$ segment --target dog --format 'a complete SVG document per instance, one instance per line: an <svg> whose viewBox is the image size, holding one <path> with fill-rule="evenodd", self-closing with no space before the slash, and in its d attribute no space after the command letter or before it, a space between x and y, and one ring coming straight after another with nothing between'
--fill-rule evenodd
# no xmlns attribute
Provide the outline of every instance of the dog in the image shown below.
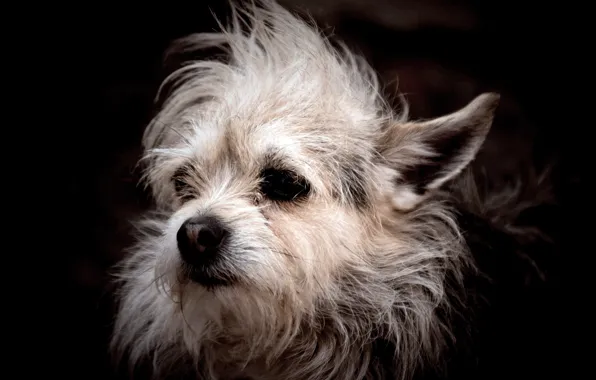
<svg viewBox="0 0 596 380"><path fill-rule="evenodd" d="M491 329L482 317L496 286L486 262L519 268L527 241L540 233L512 224L516 217L543 201L532 194L532 202L520 202L518 186L489 191L480 186L472 165L490 130L500 96L485 92L449 115L423 121L409 120L406 103L399 112L388 106L373 68L347 47L324 36L316 27L270 0L243 7L233 6L231 22L218 32L193 35L174 42L170 55L218 48L224 53L213 58L188 60L165 80L159 95L162 103L144 133L143 181L154 197L156 209L139 223L138 242L118 268L119 304L111 346L115 355L135 365L150 357L156 379L188 371L193 379L270 380L487 378L477 360L487 345L476 331Z"/></svg>

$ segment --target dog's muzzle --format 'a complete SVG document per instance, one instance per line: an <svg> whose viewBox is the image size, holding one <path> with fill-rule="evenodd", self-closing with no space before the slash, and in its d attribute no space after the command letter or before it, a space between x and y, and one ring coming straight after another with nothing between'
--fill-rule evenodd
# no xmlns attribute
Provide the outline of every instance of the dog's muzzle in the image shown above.
<svg viewBox="0 0 596 380"><path fill-rule="evenodd" d="M191 218L185 221L177 232L177 244L183 262L190 279L201 284L208 285L219 285L227 281L218 274L217 268L217 264L221 259L222 252L229 233L218 218L210 216L200 216Z"/></svg>

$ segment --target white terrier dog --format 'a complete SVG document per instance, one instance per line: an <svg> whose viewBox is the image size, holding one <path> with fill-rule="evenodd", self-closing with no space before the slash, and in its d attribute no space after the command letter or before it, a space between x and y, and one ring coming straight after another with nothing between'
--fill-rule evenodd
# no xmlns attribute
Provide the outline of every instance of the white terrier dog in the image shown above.
<svg viewBox="0 0 596 380"><path fill-rule="evenodd" d="M156 376L167 375L181 361L191 360L198 379L313 380L336 379L412 379L427 373L445 374L447 357L468 336L457 327L472 321L475 300L465 288L468 277L478 278L472 244L463 236L458 216L473 195L473 180L464 170L475 157L489 131L500 96L486 92L450 115L422 122L408 121L406 111L396 115L381 97L378 79L368 64L341 45L332 45L317 29L270 1L234 11L231 24L219 33L193 35L174 44L176 53L218 47L225 51L225 59L190 61L169 76L164 84L171 87L160 110L144 134L146 181L154 196L157 210L143 221L138 244L118 272L121 283L120 306L114 330L113 349L134 363L151 354ZM513 200L512 193L503 197L485 197L479 205L486 210L495 199Z"/></svg>

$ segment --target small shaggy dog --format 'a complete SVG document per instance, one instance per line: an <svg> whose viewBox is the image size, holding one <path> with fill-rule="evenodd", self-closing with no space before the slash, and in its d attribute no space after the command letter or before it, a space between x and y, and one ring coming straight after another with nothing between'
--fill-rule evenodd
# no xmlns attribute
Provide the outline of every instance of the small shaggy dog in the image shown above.
<svg viewBox="0 0 596 380"><path fill-rule="evenodd" d="M199 379L304 380L478 378L478 357L484 350L475 342L484 322L479 316L492 295L491 280L481 268L487 262L502 262L523 256L521 248L535 231L518 229L509 222L534 204L518 203L519 187L491 193L481 191L470 166L488 134L500 97L493 93L482 94L457 112L429 121L410 121L405 111L396 114L383 99L376 75L363 59L321 35L316 28L271 1L233 10L231 24L219 33L193 35L177 42L171 53L192 53L207 48L221 48L225 54L209 60L190 60L167 78L161 91L166 91L161 109L145 131L145 180L155 198L156 211L141 222L139 242L119 269L120 301L112 345L117 355L135 364L150 356L156 377L173 376L189 369Z"/></svg>

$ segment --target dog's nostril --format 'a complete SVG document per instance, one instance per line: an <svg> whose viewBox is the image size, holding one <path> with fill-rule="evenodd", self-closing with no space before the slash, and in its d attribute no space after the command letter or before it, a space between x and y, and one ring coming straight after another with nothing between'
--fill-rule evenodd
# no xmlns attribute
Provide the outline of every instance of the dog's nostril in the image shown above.
<svg viewBox="0 0 596 380"><path fill-rule="evenodd" d="M185 221L178 231L177 238L178 247L183 260L192 265L203 264L205 259L217 253L227 233L225 229L217 219L212 217L200 217L198 218L192 218Z"/></svg>
<svg viewBox="0 0 596 380"><path fill-rule="evenodd" d="M198 226L197 225L198 232L191 232L191 238L195 238L193 237L196 236L196 243L201 247L205 249L217 247L223 239L224 232L223 229L218 226L203 224ZM194 229L191 226L190 230Z"/></svg>

